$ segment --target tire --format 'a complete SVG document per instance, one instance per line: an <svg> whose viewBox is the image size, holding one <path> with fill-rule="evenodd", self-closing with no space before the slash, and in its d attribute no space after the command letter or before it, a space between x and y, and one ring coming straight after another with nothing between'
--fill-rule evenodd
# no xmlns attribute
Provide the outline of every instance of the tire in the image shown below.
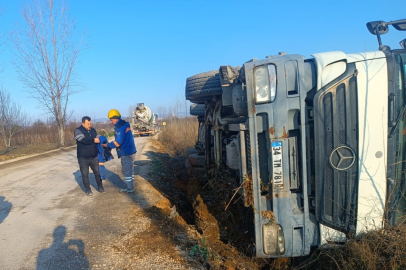
<svg viewBox="0 0 406 270"><path fill-rule="evenodd" d="M191 154L189 157L189 161L190 165L197 167L204 167L205 163L206 157L205 155Z"/></svg>
<svg viewBox="0 0 406 270"><path fill-rule="evenodd" d="M192 102L202 104L207 98L207 96L222 94L222 90L219 73L216 69L211 71L202 73L187 78L186 83L185 91L186 99Z"/></svg>
<svg viewBox="0 0 406 270"><path fill-rule="evenodd" d="M194 148L188 148L186 151L185 166L187 169L191 166L189 162L189 156L192 154L197 154L197 150Z"/></svg>
<svg viewBox="0 0 406 270"><path fill-rule="evenodd" d="M190 115L197 116L204 116L205 114L205 105L203 104L192 104L190 107Z"/></svg>
<svg viewBox="0 0 406 270"><path fill-rule="evenodd" d="M187 159L191 154L196 154L197 152L198 151L194 148L188 148L186 151L186 155Z"/></svg>
<svg viewBox="0 0 406 270"><path fill-rule="evenodd" d="M191 166L189 162L189 160L187 157L185 160L185 168L187 169Z"/></svg>

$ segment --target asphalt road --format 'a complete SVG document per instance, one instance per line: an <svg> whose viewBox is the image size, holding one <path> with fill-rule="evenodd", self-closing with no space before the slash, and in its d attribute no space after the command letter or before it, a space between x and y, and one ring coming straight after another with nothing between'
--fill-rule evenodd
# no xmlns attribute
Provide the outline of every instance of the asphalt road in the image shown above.
<svg viewBox="0 0 406 270"><path fill-rule="evenodd" d="M120 176L121 165L117 158L106 163L109 181L105 182L106 193L100 194L95 189L96 185L94 175L90 173L91 183L94 195L87 198L81 187L82 181L76 157L76 148L71 149L0 165L0 269L86 269L100 267L107 269L115 268L95 255L101 252L91 252L105 242L112 241L125 230L119 222L115 222L119 215L125 214L126 206L134 201L128 196L119 194L117 190L125 185ZM146 151L145 145L150 141L148 137L135 138L138 153L135 160L145 159Z"/></svg>

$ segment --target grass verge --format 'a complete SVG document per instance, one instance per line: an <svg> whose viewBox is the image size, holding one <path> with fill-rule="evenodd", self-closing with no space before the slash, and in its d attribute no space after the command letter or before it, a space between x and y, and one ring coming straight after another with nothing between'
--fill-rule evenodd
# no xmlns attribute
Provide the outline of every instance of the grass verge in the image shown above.
<svg viewBox="0 0 406 270"><path fill-rule="evenodd" d="M0 148L0 162L20 157L25 156L43 153L44 152L57 149L60 148L55 144L43 144L45 145L40 145L26 146L16 147Z"/></svg>
<svg viewBox="0 0 406 270"><path fill-rule="evenodd" d="M198 133L198 122L196 117L185 118L175 119L168 121L166 126L161 126L161 131L159 135L158 140L161 144L165 146L167 152L171 155L184 155L188 148L194 147L197 139Z"/></svg>
<svg viewBox="0 0 406 270"><path fill-rule="evenodd" d="M349 241L343 246L332 246L328 249L319 249L312 254L308 260L297 266L303 269L320 269L333 270L338 269L347 270L354 269L377 270L395 270L406 269L406 226L402 225L397 227L388 226L386 228L364 234L358 239Z"/></svg>

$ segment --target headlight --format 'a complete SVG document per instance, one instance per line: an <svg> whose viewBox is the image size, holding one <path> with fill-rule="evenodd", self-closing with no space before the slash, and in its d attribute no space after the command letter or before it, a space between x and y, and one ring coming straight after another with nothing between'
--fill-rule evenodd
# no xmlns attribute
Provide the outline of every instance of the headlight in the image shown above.
<svg viewBox="0 0 406 270"><path fill-rule="evenodd" d="M276 70L274 65L269 65L267 66L261 66L255 69L254 74L255 83L256 97L256 102L258 103L271 102L275 100L276 94Z"/></svg>
<svg viewBox="0 0 406 270"><path fill-rule="evenodd" d="M280 255L284 254L285 250L284 235L282 228L277 224L273 224L269 223L263 225L263 239L264 253L268 255Z"/></svg>

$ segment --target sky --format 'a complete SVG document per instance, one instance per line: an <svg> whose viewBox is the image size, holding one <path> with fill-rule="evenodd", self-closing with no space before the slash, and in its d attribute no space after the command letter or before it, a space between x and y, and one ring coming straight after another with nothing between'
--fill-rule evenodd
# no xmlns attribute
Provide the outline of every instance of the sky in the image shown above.
<svg viewBox="0 0 406 270"><path fill-rule="evenodd" d="M253 58L262 59L269 55L275 55L282 51L291 54L300 54L309 59L313 53L332 51L351 53L378 50L377 36L371 35L365 26L367 22L378 20L391 21L406 18L406 0L387 0L384 5L382 1L371 0L367 1L316 1L257 1L191 0L187 1L89 0L69 0L70 16L75 19L77 36L84 34L88 47L81 52L76 72L78 80L85 90L74 95L70 100L68 111L73 112L73 118L80 119L84 114L94 118L106 118L109 109L117 109L125 116L129 115L129 107L142 102L156 112L159 106L170 107L177 97L184 98L184 90L186 78L195 74L216 69L221 65L238 66ZM29 97L26 86L19 80L12 62L13 49L9 40L9 34L16 29L16 25L22 22L21 7L28 0L0 0L0 36L4 34L0 51L0 65L4 68L0 75L0 84L32 119L45 119L50 116L39 105L37 101ZM399 48L399 41L406 38L406 32L400 32L391 27L388 34L382 36L383 44L391 46L392 49Z"/></svg>

